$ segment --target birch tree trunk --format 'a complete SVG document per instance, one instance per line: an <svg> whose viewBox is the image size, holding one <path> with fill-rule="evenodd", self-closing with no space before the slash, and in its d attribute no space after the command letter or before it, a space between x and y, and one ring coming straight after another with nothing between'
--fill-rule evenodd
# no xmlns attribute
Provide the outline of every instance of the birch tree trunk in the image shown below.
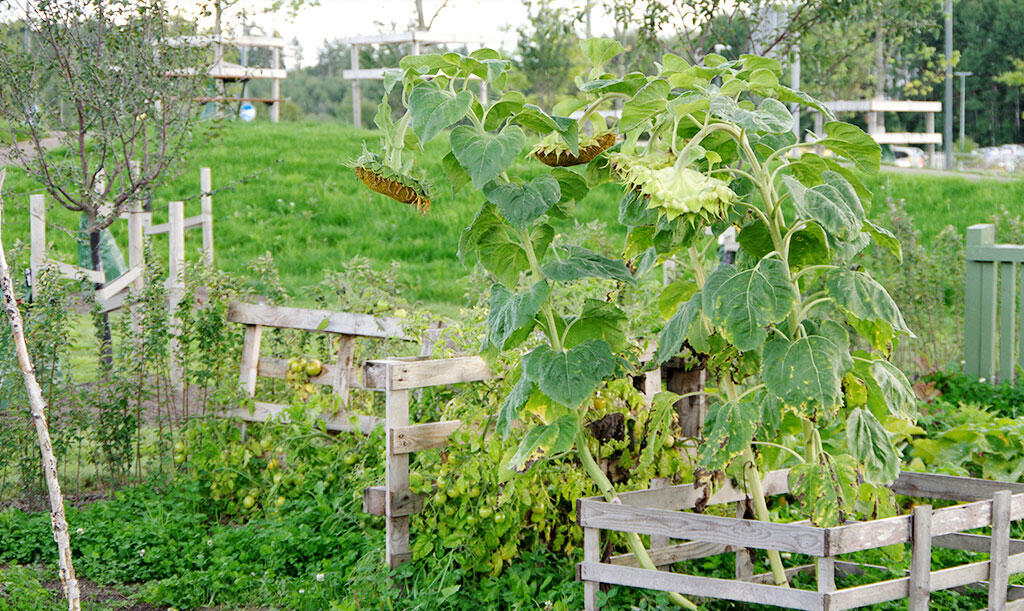
<svg viewBox="0 0 1024 611"><path fill-rule="evenodd" d="M58 478L57 463L53 451L45 414L46 406L28 354L24 333L24 327L14 291L14 287L3 246L0 241L0 289L2 293L3 307L12 329L12 336L29 400L32 420L36 428L50 504L53 535L58 547L60 578L64 588L70 611L80 611L80 593L72 562L72 555L63 499ZM0 189L2 189L6 171L0 168ZM3 199L0 193L0 220L3 212Z"/></svg>

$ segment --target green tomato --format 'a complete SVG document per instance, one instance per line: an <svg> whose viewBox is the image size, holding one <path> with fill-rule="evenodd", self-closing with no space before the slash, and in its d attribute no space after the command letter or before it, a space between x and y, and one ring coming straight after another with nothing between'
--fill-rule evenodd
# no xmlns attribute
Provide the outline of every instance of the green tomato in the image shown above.
<svg viewBox="0 0 1024 611"><path fill-rule="evenodd" d="M255 498L250 495L243 498L242 505L246 508L252 508L255 504Z"/></svg>
<svg viewBox="0 0 1024 611"><path fill-rule="evenodd" d="M183 454L176 454L173 458L175 464L179 464L179 465L185 462L186 458Z"/></svg>
<svg viewBox="0 0 1024 611"><path fill-rule="evenodd" d="M173 443L173 449L176 454L184 454L186 447L184 443L180 441Z"/></svg>
<svg viewBox="0 0 1024 611"><path fill-rule="evenodd" d="M481 507L478 512L479 517L482 519L486 519L490 518L493 514L493 510L488 507Z"/></svg>
<svg viewBox="0 0 1024 611"><path fill-rule="evenodd" d="M280 507L286 502L286 498L283 496L278 496L275 500L274 502L275 506Z"/></svg>
<svg viewBox="0 0 1024 611"><path fill-rule="evenodd" d="M504 513L499 511L493 515L493 520L495 524L502 524L506 521L506 517Z"/></svg>
<svg viewBox="0 0 1024 611"><path fill-rule="evenodd" d="M474 485L469 489L468 493L469 497L474 498L478 497L480 495L481 491L479 487L479 486Z"/></svg>
<svg viewBox="0 0 1024 611"><path fill-rule="evenodd" d="M354 465L357 459L355 455L351 453L347 453L343 458L344 464L350 466Z"/></svg>
<svg viewBox="0 0 1024 611"><path fill-rule="evenodd" d="M444 514L449 517L453 516L456 512L456 507L453 507L455 506L449 504L444 507Z"/></svg>

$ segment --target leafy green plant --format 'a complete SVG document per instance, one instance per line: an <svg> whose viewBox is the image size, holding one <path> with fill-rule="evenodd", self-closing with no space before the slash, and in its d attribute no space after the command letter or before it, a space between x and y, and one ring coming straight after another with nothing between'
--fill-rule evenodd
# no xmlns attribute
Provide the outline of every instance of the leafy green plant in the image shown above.
<svg viewBox="0 0 1024 611"><path fill-rule="evenodd" d="M508 64L491 50L406 57L390 81L401 84L406 113L394 124L384 103L377 124L385 131L383 158L402 161L402 171L411 172L421 147L450 127L443 169L454 190L470 185L487 200L462 236L459 254L476 257L493 276L485 353L523 354L508 374L515 383L496 416L496 431L522 440L506 466L520 471L539 459L557 459L574 451L587 475L610 501L616 498L615 487L592 455L586 424L596 419L594 393L610 379L625 377L686 351L703 357L717 383L698 456L700 481L721 470L739 475L752 492L757 519L771 519L761 485L758 454L792 461L791 486L814 524L838 524L854 511L854 498L871 497L876 514L895 511L886 485L899 473L899 457L878 419L893 414L909 419L916 402L906 377L886 360L899 336L912 335L891 296L868 273L852 266L853 258L873 240L899 258L901 246L892 234L867 219L863 203L871 198L861 176L878 172L879 146L853 125L830 120L814 144L852 161L852 168L813 153L792 157L798 146L788 104L800 104L830 114L817 100L779 84L782 69L776 60L746 55L732 62L711 53L702 67L666 54L657 73L609 74L602 67L623 50L616 41L593 39L580 44L591 68L576 79L580 94L549 113L505 89ZM620 257L609 257L582 247L557 244L552 221L573 216L573 203L609 179L624 185L619 219L630 231ZM618 303L620 296L670 256L690 260L695 282L668 287L660 304L673 312L660 336L653 364L644 365L643 348ZM525 129L541 135L541 153L575 158L582 154L581 136L597 111L621 102L616 146L575 168L550 167L526 181L506 172L525 146ZM704 228L722 228L737 225L742 252L736 264L709 269L702 252ZM590 277L607 282L606 299L588 299L556 312L553 296ZM641 445L658 448L675 395L661 392L654 400L653 414ZM485 104L465 84L472 74L502 94ZM644 567L653 568L638 535L625 541ZM769 554L776 584L787 583L780 556ZM849 329L863 336L868 350L854 350ZM790 448L771 441L788 435L797 444ZM607 129L598 124L590 137L601 138ZM579 120L562 116L583 108ZM539 421L523 416L533 410Z"/></svg>

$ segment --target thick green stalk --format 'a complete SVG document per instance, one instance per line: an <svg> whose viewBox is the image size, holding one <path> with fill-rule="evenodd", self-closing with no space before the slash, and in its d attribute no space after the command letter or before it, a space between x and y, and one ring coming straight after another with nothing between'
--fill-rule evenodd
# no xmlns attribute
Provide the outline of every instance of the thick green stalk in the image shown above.
<svg viewBox="0 0 1024 611"><path fill-rule="evenodd" d="M553 350L560 351L563 349L561 338L558 332L551 306L550 294L541 307L541 313L544 315L547 326L547 334L551 342L551 346ZM520 238L530 266L533 277L535 282L539 282L544 279L529 231L525 230L520 232Z"/></svg>
<svg viewBox="0 0 1024 611"><path fill-rule="evenodd" d="M742 456L744 463L744 477L747 487L751 494L755 515L758 520L767 522L771 521L763 488L761 476L756 464L751 443L744 450ZM785 587L789 586L784 567L778 550L766 550L774 579L776 585ZM734 383L727 375L721 380L721 385L725 390L730 401L734 401L738 398Z"/></svg>
<svg viewBox="0 0 1024 611"><path fill-rule="evenodd" d="M589 449L583 429L579 429L576 435L575 441L578 453L585 470L608 502L619 503L619 499L607 477L595 460ZM641 567L651 570L657 570L638 534L634 533L625 533L627 545L636 558ZM696 605L678 593L669 593L670 600L678 606L695 611L699 608Z"/></svg>

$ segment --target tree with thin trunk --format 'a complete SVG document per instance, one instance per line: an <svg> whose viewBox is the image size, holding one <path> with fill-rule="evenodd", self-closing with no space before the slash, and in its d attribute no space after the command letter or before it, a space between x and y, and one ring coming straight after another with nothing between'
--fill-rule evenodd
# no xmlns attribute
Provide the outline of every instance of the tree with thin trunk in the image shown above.
<svg viewBox="0 0 1024 611"><path fill-rule="evenodd" d="M205 50L175 43L177 34L194 32L194 26L165 12L162 0L38 0L25 7L32 51L22 42L0 35L0 118L7 121L12 137L26 141L12 150L21 166L62 207L83 213L92 269L101 270L101 231L110 226L133 201L140 199L182 167L194 142L198 106L194 101L206 77L201 66ZM48 155L44 142L56 135L64 152ZM109 341L109 323L104 322L101 341Z"/></svg>
<svg viewBox="0 0 1024 611"><path fill-rule="evenodd" d="M24 333L24 326L4 248L0 240L0 288L5 314L11 326L13 341L29 400L31 417L37 433L44 475L48 491L53 535L58 548L59 573L70 611L78 611L80 607L80 593L73 565L68 527L65 516L64 503L58 476L57 463L52 447L46 416L46 405L29 356ZM2 191L6 170L0 168L0 228L2 228L3 201Z"/></svg>

